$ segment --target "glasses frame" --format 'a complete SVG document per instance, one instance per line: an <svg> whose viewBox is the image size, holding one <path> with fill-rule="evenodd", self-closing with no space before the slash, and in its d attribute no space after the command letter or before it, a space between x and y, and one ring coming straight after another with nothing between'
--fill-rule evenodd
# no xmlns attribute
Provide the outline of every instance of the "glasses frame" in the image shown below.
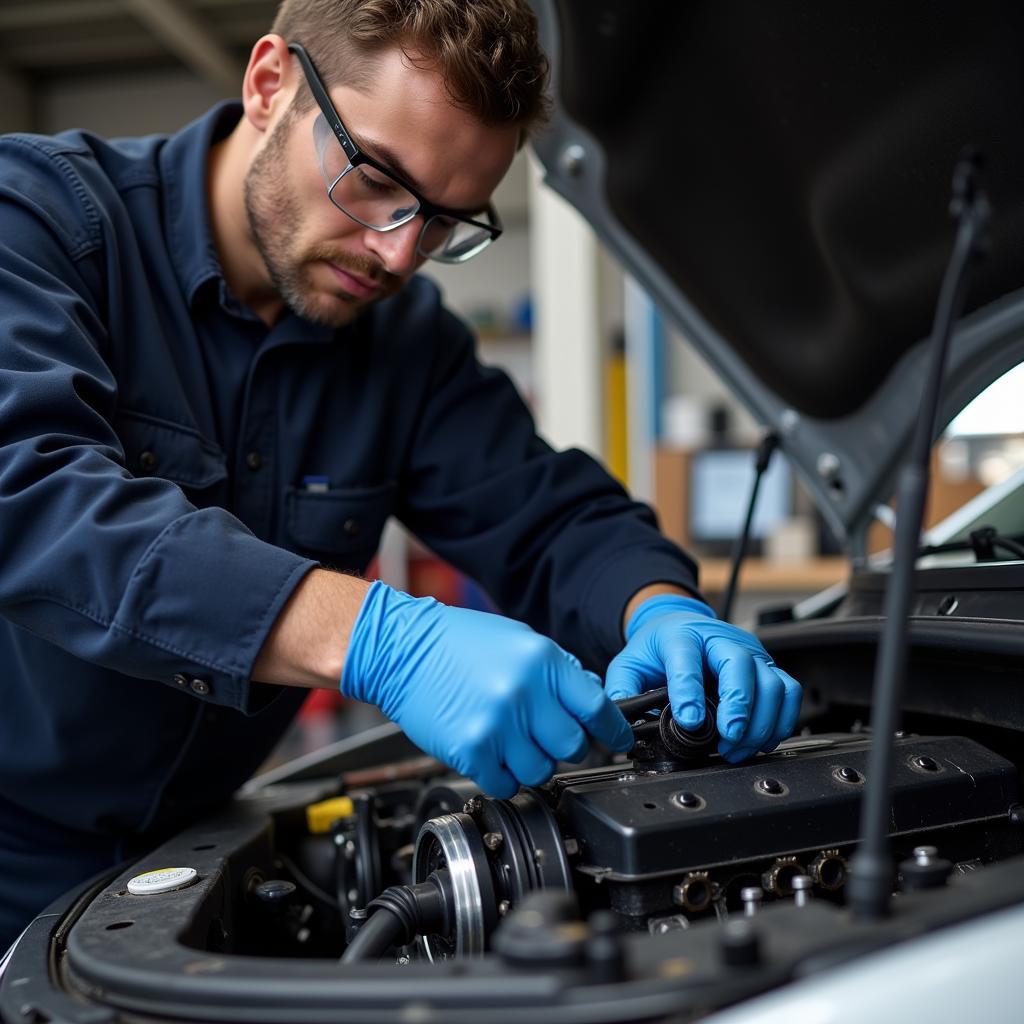
<svg viewBox="0 0 1024 1024"><path fill-rule="evenodd" d="M356 145L343 123L312 60L303 46L296 43L289 43L288 50L298 58L308 84L321 112L348 160L350 167L327 186L328 197L334 206L357 223L374 231L384 233L403 226L418 216L423 215L423 224L417 242L417 252L427 258L450 263L466 262L496 240L503 232L503 225L493 204L488 202L486 211L491 223L479 221L432 202L391 169L364 152ZM334 187L348 171L361 165L368 165L394 180L416 200L418 206L404 218L384 226L367 224L336 203L332 194ZM448 260L420 249L420 244L428 222L437 214L488 232L491 238L463 259Z"/></svg>

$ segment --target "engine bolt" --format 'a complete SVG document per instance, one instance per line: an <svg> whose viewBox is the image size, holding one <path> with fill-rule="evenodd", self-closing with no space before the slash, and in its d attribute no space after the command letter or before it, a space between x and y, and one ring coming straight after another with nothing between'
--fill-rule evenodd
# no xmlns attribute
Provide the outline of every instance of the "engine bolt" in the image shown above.
<svg viewBox="0 0 1024 1024"><path fill-rule="evenodd" d="M689 926L689 920L681 915L674 915L649 922L649 930L652 934L661 935L674 931L686 930Z"/></svg>
<svg viewBox="0 0 1024 1024"><path fill-rule="evenodd" d="M499 832L489 832L483 835L483 842L487 849L493 852L498 850L502 845L504 841L503 835Z"/></svg>
<svg viewBox="0 0 1024 1024"><path fill-rule="evenodd" d="M498 915L504 917L511 908L511 902L507 899L501 899L498 904L497 907Z"/></svg>
<svg viewBox="0 0 1024 1024"><path fill-rule="evenodd" d="M936 846L922 845L913 848L912 857L899 864L899 870L902 877L902 888L906 891L923 890L942 887L946 883L953 868L952 862L938 856Z"/></svg>
<svg viewBox="0 0 1024 1024"><path fill-rule="evenodd" d="M836 775L841 781L853 784L858 784L863 781L863 777L861 773L852 767L846 766L842 766L837 770Z"/></svg>
<svg viewBox="0 0 1024 1024"><path fill-rule="evenodd" d="M813 880L809 875L799 874L792 877L790 884L794 893L795 904L800 907L806 906L810 902L811 896L811 890L813 886Z"/></svg>
<svg viewBox="0 0 1024 1024"><path fill-rule="evenodd" d="M766 778L756 781L755 788L759 791L767 795L777 796L782 795L785 791L785 787L778 779L770 778Z"/></svg>
<svg viewBox="0 0 1024 1024"><path fill-rule="evenodd" d="M939 770L939 765L934 759L926 755L919 755L911 759L912 766L920 770L930 772L935 772Z"/></svg>
<svg viewBox="0 0 1024 1024"><path fill-rule="evenodd" d="M475 796L466 801L463 807L463 812L469 815L477 814L482 809L483 805L482 798Z"/></svg>
<svg viewBox="0 0 1024 1024"><path fill-rule="evenodd" d="M574 838L570 837L563 840L563 845L566 855L570 857L576 856L579 852L579 842Z"/></svg>
<svg viewBox="0 0 1024 1024"><path fill-rule="evenodd" d="M703 806L703 801L701 797L695 793L689 791L685 791L675 795L674 800L680 807L690 810L696 810Z"/></svg>
<svg viewBox="0 0 1024 1024"><path fill-rule="evenodd" d="M763 898L763 890L758 886L751 886L749 887L743 887L740 891L740 898L744 906L744 917L750 917L755 916Z"/></svg>

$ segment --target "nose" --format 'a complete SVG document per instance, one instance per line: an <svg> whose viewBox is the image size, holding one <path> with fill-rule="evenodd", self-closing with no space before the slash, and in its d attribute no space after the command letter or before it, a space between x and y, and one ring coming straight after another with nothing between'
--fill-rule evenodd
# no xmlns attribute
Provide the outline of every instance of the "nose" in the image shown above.
<svg viewBox="0 0 1024 1024"><path fill-rule="evenodd" d="M397 276L404 276L412 272L423 259L417 255L417 246L423 223L423 216L417 216L405 224L388 232L376 232L369 229L365 232L364 243L381 261L386 271Z"/></svg>

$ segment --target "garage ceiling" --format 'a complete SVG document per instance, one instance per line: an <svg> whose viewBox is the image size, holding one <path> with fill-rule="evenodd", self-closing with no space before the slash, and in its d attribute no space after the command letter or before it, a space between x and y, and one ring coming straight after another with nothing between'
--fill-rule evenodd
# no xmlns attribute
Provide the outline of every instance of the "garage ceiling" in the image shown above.
<svg viewBox="0 0 1024 1024"><path fill-rule="evenodd" d="M7 72L36 87L57 78L93 73L109 76L111 71L186 67L220 90L234 93L253 42L269 29L279 0L0 0L0 73Z"/></svg>

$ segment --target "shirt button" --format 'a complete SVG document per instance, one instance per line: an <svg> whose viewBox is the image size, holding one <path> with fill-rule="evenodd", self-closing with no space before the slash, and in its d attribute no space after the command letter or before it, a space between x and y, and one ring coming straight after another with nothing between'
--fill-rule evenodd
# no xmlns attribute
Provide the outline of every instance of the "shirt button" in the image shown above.
<svg viewBox="0 0 1024 1024"><path fill-rule="evenodd" d="M248 468L253 471L257 471L263 466L263 459L259 452L251 451L245 456L245 461Z"/></svg>
<svg viewBox="0 0 1024 1024"><path fill-rule="evenodd" d="M154 452L147 450L141 453L138 460L140 468L147 473L153 472L157 465L157 458Z"/></svg>
<svg viewBox="0 0 1024 1024"><path fill-rule="evenodd" d="M211 689L209 683L204 680L197 678L191 679L190 687L195 694L204 696L209 694Z"/></svg>
<svg viewBox="0 0 1024 1024"><path fill-rule="evenodd" d="M172 682L179 687L185 688L190 684L187 676L181 673L176 673L172 678Z"/></svg>
<svg viewBox="0 0 1024 1024"><path fill-rule="evenodd" d="M360 531L360 524L358 520L354 518L348 518L343 525L343 529L346 535L353 537L357 535Z"/></svg>

